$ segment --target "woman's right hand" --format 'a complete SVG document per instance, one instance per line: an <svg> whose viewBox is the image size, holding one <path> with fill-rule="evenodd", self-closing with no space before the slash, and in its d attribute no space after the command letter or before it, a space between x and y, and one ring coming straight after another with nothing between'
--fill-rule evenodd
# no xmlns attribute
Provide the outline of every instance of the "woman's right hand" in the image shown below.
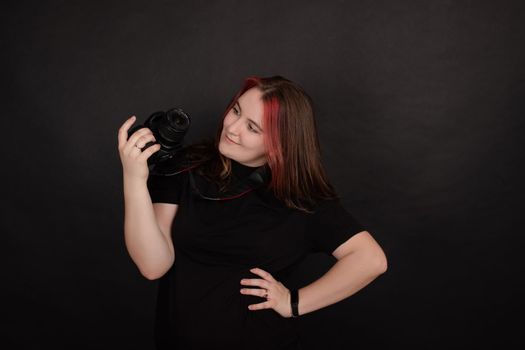
<svg viewBox="0 0 525 350"><path fill-rule="evenodd" d="M152 132L149 128L145 127L136 131L128 138L128 131L137 118L133 115L121 125L118 134L118 147L121 161L123 168L123 173L126 178L138 179L146 181L149 175L149 170L147 160L151 155L160 149L160 144L155 144L150 146L143 151L140 150L150 141L156 141Z"/></svg>

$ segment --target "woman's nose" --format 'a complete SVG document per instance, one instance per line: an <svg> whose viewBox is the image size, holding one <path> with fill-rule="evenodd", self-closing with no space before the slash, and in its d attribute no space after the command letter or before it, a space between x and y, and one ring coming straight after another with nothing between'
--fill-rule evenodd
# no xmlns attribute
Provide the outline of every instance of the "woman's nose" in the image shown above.
<svg viewBox="0 0 525 350"><path fill-rule="evenodd" d="M237 120L229 125L228 124L227 131L228 133L234 135L238 135L239 128L240 124L240 119Z"/></svg>

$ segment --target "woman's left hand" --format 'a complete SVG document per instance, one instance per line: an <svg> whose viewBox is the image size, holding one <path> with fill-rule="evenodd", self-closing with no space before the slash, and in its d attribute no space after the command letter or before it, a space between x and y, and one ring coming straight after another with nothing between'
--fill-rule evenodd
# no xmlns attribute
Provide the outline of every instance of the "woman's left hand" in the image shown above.
<svg viewBox="0 0 525 350"><path fill-rule="evenodd" d="M262 279L245 279L241 280L241 285L248 286L257 286L261 288L245 288L241 289L240 294L253 295L268 299L266 301L258 304L253 304L248 307L251 310L256 310L272 308L283 317L288 318L292 316L291 307L291 295L289 290L280 282L274 279L271 274L259 268L254 268L249 271L262 277Z"/></svg>

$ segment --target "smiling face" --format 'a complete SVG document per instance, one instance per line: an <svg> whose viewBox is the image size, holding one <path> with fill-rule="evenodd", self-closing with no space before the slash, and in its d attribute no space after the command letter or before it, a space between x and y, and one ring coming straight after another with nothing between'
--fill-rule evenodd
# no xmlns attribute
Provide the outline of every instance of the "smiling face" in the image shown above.
<svg viewBox="0 0 525 350"><path fill-rule="evenodd" d="M263 141L264 125L262 124L264 109L261 92L257 87L253 87L242 94L224 118L219 147L221 154L227 157L247 166L254 167L260 166L266 164L266 154Z"/></svg>

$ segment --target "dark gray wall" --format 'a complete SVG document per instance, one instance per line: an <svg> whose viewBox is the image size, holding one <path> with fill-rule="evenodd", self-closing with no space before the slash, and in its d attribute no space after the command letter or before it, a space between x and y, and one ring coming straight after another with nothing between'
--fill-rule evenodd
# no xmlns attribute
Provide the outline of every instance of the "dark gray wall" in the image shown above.
<svg viewBox="0 0 525 350"><path fill-rule="evenodd" d="M187 141L213 135L221 113L246 75L281 75L300 83L314 100L324 163L348 210L363 223L383 247L389 260L389 270L367 287L343 302L304 316L299 320L307 349L366 348L443 348L481 345L509 347L525 344L519 324L510 319L515 315L522 319L521 297L525 294L522 256L524 173L523 163L525 95L524 7L520 1L382 1L19 1L4 5L2 17L2 121L2 245L4 252L2 293L3 337L13 349L57 348L153 349L153 317L156 283L142 277L127 254L123 239L123 202L121 166L117 148L117 128L133 113L142 121L153 111L182 106L194 119ZM310 282L328 269L334 260L314 254L297 276L297 284Z"/></svg>

